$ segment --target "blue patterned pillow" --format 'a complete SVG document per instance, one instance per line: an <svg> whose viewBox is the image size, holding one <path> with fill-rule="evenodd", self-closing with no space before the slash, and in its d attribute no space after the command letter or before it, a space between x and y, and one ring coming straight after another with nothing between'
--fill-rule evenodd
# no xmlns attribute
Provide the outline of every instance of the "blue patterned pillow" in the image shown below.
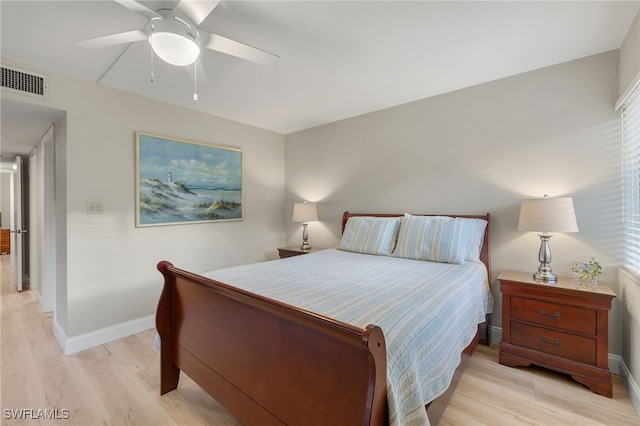
<svg viewBox="0 0 640 426"><path fill-rule="evenodd" d="M467 223L464 219L439 216L410 216L402 219L395 250L392 256L429 261L460 264L464 263L467 252Z"/></svg>
<svg viewBox="0 0 640 426"><path fill-rule="evenodd" d="M359 253L381 255L390 255L394 249L400 221L399 218L354 217L350 217L347 221L343 235L337 248L341 250L350 251Z"/></svg>

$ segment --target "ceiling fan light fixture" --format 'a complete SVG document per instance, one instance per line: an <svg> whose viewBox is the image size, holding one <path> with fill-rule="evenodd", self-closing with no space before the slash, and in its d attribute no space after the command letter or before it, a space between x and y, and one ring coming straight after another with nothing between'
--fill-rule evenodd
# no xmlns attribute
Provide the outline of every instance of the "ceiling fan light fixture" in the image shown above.
<svg viewBox="0 0 640 426"><path fill-rule="evenodd" d="M167 19L163 19L157 21L152 24L152 30L149 36L149 41L154 51L161 59L170 64L177 66L186 66L192 64L199 56L201 51L198 42L198 35L196 30L178 21Z"/></svg>

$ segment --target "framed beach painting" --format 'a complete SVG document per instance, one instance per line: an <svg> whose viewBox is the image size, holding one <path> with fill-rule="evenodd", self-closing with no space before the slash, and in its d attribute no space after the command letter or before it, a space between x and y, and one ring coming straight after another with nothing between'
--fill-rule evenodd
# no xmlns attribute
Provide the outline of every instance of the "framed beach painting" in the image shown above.
<svg viewBox="0 0 640 426"><path fill-rule="evenodd" d="M243 220L243 162L241 149L210 145L138 132L136 132L136 227L237 220Z"/></svg>

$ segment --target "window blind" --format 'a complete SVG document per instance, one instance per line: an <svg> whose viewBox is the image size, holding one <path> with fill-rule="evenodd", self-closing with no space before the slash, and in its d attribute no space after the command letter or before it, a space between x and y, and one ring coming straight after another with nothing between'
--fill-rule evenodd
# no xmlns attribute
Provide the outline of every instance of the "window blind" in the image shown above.
<svg viewBox="0 0 640 426"><path fill-rule="evenodd" d="M622 133L622 169L623 209L624 249L624 258L625 266L640 276L640 87L636 87L622 106L621 111Z"/></svg>

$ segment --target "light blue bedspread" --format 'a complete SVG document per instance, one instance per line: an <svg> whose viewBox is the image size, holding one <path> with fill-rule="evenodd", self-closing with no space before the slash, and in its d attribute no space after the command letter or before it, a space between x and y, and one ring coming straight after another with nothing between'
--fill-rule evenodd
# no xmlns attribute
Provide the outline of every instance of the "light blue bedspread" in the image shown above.
<svg viewBox="0 0 640 426"><path fill-rule="evenodd" d="M368 255L330 249L306 255L213 271L202 274L213 279L363 328L370 324L378 325L385 335L387 350L387 394L391 426L429 424L424 406L445 391L460 360L460 353L471 341L477 330L477 324L485 320L485 314L493 308L488 283L487 271L483 263L467 262L461 265L438 263L385 256Z"/></svg>

